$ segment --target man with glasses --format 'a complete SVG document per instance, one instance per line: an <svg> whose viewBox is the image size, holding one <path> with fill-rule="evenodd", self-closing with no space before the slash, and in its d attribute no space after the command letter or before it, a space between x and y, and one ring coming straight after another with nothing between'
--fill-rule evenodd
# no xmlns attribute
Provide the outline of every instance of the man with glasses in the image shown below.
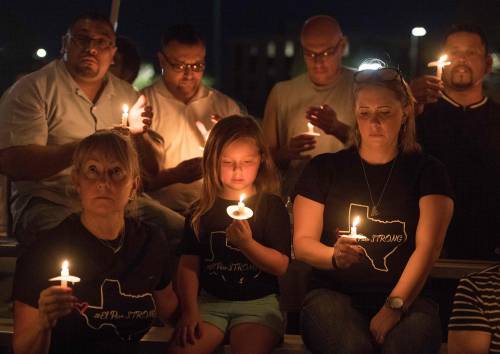
<svg viewBox="0 0 500 354"><path fill-rule="evenodd" d="M162 73L161 79L143 91L156 114L152 126L153 130L161 135L165 142L160 172L149 180L146 185L151 196L158 200L163 204L181 213L185 213L193 201L197 199L201 186L201 158L205 141L205 130L209 131L214 123L214 117L222 117L242 113L240 108L232 99L216 90L205 86L202 82L205 66L206 47L201 37L191 25L176 25L169 28L163 35L158 58Z"/></svg>
<svg viewBox="0 0 500 354"><path fill-rule="evenodd" d="M416 79L412 84L412 90L421 104L426 104L423 112L417 119L417 131L419 141L426 152L435 156L446 165L455 190L455 207L454 216L447 233L444 250L447 257L465 259L497 259L494 252L498 238L500 207L500 106L484 95L482 84L485 76L491 71L492 59L489 53L487 39L482 29L474 25L456 25L450 30L445 38L443 51L447 54L450 64L443 68L442 82L437 77L427 76Z"/></svg>
<svg viewBox="0 0 500 354"><path fill-rule="evenodd" d="M324 152L335 152L343 148L350 139L350 128L354 123L352 96L352 71L342 66L341 61L347 42L337 21L333 17L322 15L312 17L305 21L301 34L301 41L307 72L291 80L277 83L269 95L264 115L263 125L264 133L272 151L275 162L284 174L283 195L289 195L308 159ZM320 136L308 135L308 122L317 127L316 131Z"/></svg>
<svg viewBox="0 0 500 354"><path fill-rule="evenodd" d="M128 115L128 127L124 127L131 135L139 151L145 172L150 174L158 171L160 148L147 131L151 124L152 112L129 84L107 73L116 50L114 30L107 18L101 15L91 13L78 16L71 24L63 39L62 58L54 61L37 71L21 79L5 92L0 102L0 165L3 173L13 180L13 194L12 207L14 235L22 242L29 245L40 231L55 227L69 215L80 210L80 203L71 183L70 168L73 153L80 140L100 129L109 129L121 125L122 107L126 103L130 108ZM140 215L165 227L171 237L179 236L183 227L183 217L151 200L141 197L138 201Z"/></svg>

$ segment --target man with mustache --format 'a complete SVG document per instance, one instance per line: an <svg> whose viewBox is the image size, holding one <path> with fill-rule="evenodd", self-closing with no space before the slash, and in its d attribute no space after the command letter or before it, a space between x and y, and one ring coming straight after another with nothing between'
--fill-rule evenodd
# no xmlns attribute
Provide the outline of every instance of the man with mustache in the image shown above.
<svg viewBox="0 0 500 354"><path fill-rule="evenodd" d="M147 129L151 126L152 111L147 107L145 97L139 97L131 85L108 73L116 50L114 29L106 16L93 13L79 15L72 23L63 38L62 58L53 61L41 69L20 79L5 92L0 101L0 171L13 181L13 188L11 209L13 216L13 230L18 241L28 244L35 239L39 231L53 228L71 214L80 210L80 203L75 192L71 187L70 167L73 153L79 141L99 130L112 128L121 125L122 107L125 103L130 107L127 127L123 127L132 137L141 157L142 167L145 173L156 173L158 169L160 148ZM164 227L169 237L179 237L184 223L182 216L147 198L139 197L138 202L140 216Z"/></svg>
<svg viewBox="0 0 500 354"><path fill-rule="evenodd" d="M487 39L480 27L473 25L456 25L446 34L443 51L448 55L450 64L444 67L442 81L436 77L426 76L413 80L412 89L418 101L426 107L417 119L417 132L419 141L426 152L436 156L446 165L455 190L455 212L445 240L444 256L449 258L470 259L496 259L494 251L498 244L498 238L500 207L500 106L483 94L483 79L492 69L492 59L489 53Z"/></svg>

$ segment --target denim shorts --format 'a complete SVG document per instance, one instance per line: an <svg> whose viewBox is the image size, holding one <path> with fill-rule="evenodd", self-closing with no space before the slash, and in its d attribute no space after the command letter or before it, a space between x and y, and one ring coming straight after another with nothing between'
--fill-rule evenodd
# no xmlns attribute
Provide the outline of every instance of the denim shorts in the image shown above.
<svg viewBox="0 0 500 354"><path fill-rule="evenodd" d="M278 298L276 294L271 294L255 300L238 301L226 300L215 297L202 291L198 299L200 315L204 321L213 325L225 333L238 324L247 323L251 323L258 324L269 327L281 338L284 332L284 320L282 312L280 311Z"/></svg>

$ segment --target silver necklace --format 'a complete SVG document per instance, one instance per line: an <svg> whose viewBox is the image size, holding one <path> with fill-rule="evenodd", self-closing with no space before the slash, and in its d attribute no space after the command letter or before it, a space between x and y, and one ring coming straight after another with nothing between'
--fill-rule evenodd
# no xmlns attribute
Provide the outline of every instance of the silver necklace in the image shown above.
<svg viewBox="0 0 500 354"><path fill-rule="evenodd" d="M114 254L118 253L123 246L125 237L125 225L124 225L118 237L119 237L118 243L115 247L114 244L116 240L107 240L99 238L97 238L100 243L113 251Z"/></svg>
<svg viewBox="0 0 500 354"><path fill-rule="evenodd" d="M379 207L389 182L398 156L395 157L392 163L391 167L384 185L376 204L374 201L371 189L371 187L368 180L363 160L360 155L360 160L365 180L368 190L370 198L371 203L372 205L370 215L371 217L380 215Z"/></svg>

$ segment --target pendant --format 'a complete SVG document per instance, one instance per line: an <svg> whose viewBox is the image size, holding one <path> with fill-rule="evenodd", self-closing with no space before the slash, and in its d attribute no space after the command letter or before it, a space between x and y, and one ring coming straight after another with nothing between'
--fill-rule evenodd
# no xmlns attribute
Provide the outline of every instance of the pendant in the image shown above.
<svg viewBox="0 0 500 354"><path fill-rule="evenodd" d="M378 216L379 214L379 212L376 206L373 206L371 210L370 216L371 214L372 218L374 216Z"/></svg>

